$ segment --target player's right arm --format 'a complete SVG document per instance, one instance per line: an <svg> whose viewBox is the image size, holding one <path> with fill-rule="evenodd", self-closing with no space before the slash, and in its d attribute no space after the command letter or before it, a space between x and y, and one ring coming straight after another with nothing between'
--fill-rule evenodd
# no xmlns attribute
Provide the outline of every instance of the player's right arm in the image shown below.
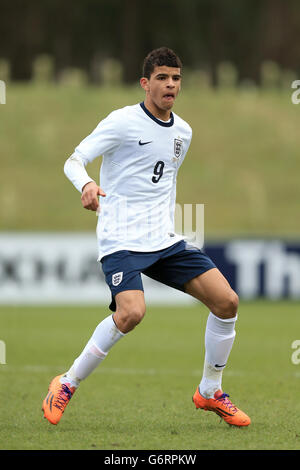
<svg viewBox="0 0 300 470"><path fill-rule="evenodd" d="M86 161L80 154L75 152L65 163L64 168L64 173L77 189L82 193L81 197L81 201L84 208L89 210L96 211L99 209L99 195L105 197L106 195L104 191L92 180L88 174L85 169Z"/></svg>
<svg viewBox="0 0 300 470"><path fill-rule="evenodd" d="M119 146L123 139L123 128L126 121L123 116L123 110L118 110L113 112L98 124L92 133L88 136L75 148L75 152L69 157L64 166L64 172L67 177L81 194L81 201L84 208L90 210L95 211L99 210L99 195L105 197L105 193L88 174L85 168L87 164L99 156L105 154L109 155L113 153L115 149Z"/></svg>
<svg viewBox="0 0 300 470"><path fill-rule="evenodd" d="M98 211L99 209L99 200L98 195L105 197L106 195L104 191L93 181L92 181L84 185L82 192L81 201L84 208L90 210L94 211Z"/></svg>

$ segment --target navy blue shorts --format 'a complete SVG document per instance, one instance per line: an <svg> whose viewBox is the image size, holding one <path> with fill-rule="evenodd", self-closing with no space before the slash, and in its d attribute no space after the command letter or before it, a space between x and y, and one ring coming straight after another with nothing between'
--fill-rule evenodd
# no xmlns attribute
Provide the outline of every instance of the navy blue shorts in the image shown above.
<svg viewBox="0 0 300 470"><path fill-rule="evenodd" d="M108 285L111 291L112 299L109 309L116 312L115 297L117 293L128 290L140 290L144 291L142 282L141 273L157 281L181 291L185 292L184 284L195 277L211 269L216 267L212 260L198 248L187 244L184 239L167 248L153 252L139 252L135 251L121 250L105 256L101 259L102 267Z"/></svg>

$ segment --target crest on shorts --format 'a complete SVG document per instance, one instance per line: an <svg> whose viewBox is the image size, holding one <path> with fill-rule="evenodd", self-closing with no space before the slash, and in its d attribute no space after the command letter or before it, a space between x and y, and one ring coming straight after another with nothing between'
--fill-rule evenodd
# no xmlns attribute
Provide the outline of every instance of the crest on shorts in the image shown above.
<svg viewBox="0 0 300 470"><path fill-rule="evenodd" d="M112 275L112 282L113 286L117 286L122 282L123 276L123 272L119 272Z"/></svg>
<svg viewBox="0 0 300 470"><path fill-rule="evenodd" d="M177 159L179 159L180 158L182 154L183 142L180 138L175 138L174 141L174 154Z"/></svg>

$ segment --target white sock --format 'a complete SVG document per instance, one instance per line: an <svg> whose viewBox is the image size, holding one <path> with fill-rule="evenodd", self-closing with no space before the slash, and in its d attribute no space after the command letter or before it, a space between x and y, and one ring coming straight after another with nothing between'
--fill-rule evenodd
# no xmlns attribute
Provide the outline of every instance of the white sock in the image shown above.
<svg viewBox="0 0 300 470"><path fill-rule="evenodd" d="M61 383L68 383L74 387L78 387L81 380L85 379L105 358L114 344L125 335L116 326L111 315L104 319L96 328L92 336L78 358L74 362L72 366L66 374L61 379Z"/></svg>
<svg viewBox="0 0 300 470"><path fill-rule="evenodd" d="M222 389L222 374L227 362L230 352L232 348L235 336L235 324L237 317L226 319L221 319L210 312L207 321L205 336L205 359L204 363L203 376L199 386L200 393L206 398L212 398L215 392Z"/></svg>

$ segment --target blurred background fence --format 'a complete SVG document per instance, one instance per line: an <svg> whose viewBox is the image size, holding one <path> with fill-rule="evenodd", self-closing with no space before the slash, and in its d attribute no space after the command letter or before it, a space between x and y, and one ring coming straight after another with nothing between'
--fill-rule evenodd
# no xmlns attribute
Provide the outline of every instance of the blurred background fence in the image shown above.
<svg viewBox="0 0 300 470"><path fill-rule="evenodd" d="M166 45L174 49L183 60L183 88L174 110L193 127L193 141L187 158L179 173L177 199L179 203L205 204L205 248L242 297L247 299L263 296L273 298L300 298L299 138L299 107L292 102L292 82L300 77L300 3L295 0L226 0L150 1L145 3L134 0L98 0L72 1L2 0L0 6L0 79L6 86L6 100L0 102L0 146L1 166L0 207L0 303L76 302L107 303L109 293L96 260L95 216L81 207L80 196L63 175L63 164L74 148L111 110L144 100L138 83L144 56L153 48ZM186 302L187 296L145 280L150 301ZM87 168L91 176L97 179L101 158Z"/></svg>
<svg viewBox="0 0 300 470"><path fill-rule="evenodd" d="M282 74L298 73L300 65L299 59L300 51L299 39L300 25L299 2L295 0L244 0L240 3L233 0L173 0L141 2L137 0L50 0L2 0L0 7L0 58L5 61L4 72L14 80L30 80L37 75L44 78L66 79L66 69L75 68L83 72L89 82L100 83L108 79L133 84L139 77L143 58L149 50L164 44L174 48L182 58L186 68L206 71L213 86L218 86L223 79L218 72L221 63L230 61L235 69L223 68L225 75L238 84L251 82L257 85L266 85L270 79L273 85L280 86ZM109 65L112 76L107 77L107 68L103 71L103 64Z"/></svg>

